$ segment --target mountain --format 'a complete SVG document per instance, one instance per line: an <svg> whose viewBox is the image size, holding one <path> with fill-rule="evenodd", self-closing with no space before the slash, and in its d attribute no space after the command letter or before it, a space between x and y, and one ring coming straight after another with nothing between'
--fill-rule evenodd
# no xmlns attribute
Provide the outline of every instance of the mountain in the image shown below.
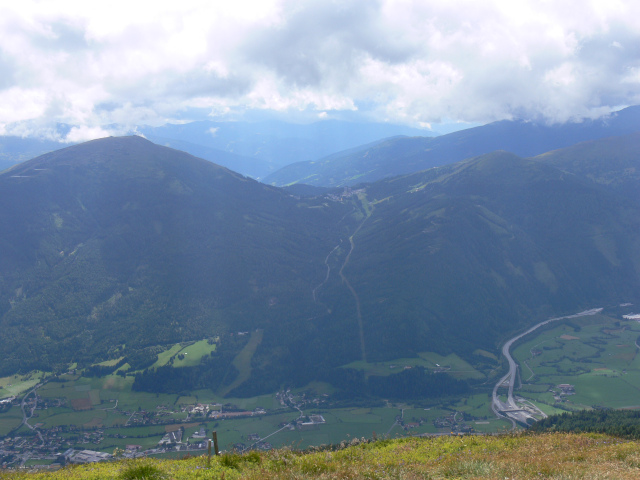
<svg viewBox="0 0 640 480"><path fill-rule="evenodd" d="M224 382L230 395L252 395L315 380L325 380L356 395L364 379L341 367L356 360L376 361L410 357L420 352L456 353L473 363L484 361L472 353L479 348L495 352L503 337L549 316L623 302L637 302L640 289L640 205L613 182L598 183L575 167L572 173L565 165L580 165L580 158L567 156L561 165L499 151L429 170L378 181L358 188L286 190L268 186L208 162L136 137L99 139L41 156L0 174L0 374L33 368L62 369L72 361L82 366L124 356L141 373L133 386L139 389L178 389L215 388ZM200 366L145 370L157 358L158 346L220 336L217 353ZM252 332L252 354L244 377L233 376L233 361L246 344L246 338L233 333ZM240 380L231 384L225 372Z"/></svg>
<svg viewBox="0 0 640 480"><path fill-rule="evenodd" d="M157 143L174 140L224 151L245 157L263 161L272 171L283 166L300 161L314 160L336 152L348 149L387 137L402 135L424 135L427 131L404 126L381 123L361 123L333 120L324 120L309 124L296 124L279 121L241 122L222 122L202 121L183 124L169 124L159 127L142 127L137 130L151 140ZM188 152L196 155L200 155L188 145L183 145ZM251 174L252 178L260 176Z"/></svg>
<svg viewBox="0 0 640 480"><path fill-rule="evenodd" d="M0 363L2 372L38 367L47 368L68 361L86 362L109 355L110 349L124 345L131 351L153 345L224 334L229 331L268 328L270 323L278 321L278 330L323 310L311 300L311 287L324 276L323 258L336 240L332 218L346 214L347 206L301 203L286 193L241 176L222 167L137 137L102 139L63 149L21 164L0 175L0 325Z"/></svg>
<svg viewBox="0 0 640 480"><path fill-rule="evenodd" d="M509 151L523 157L529 157L584 141L627 134L640 130L640 107L633 106L601 119L555 125L550 125L521 121L501 121L433 138L396 138L333 155L314 161L300 162L284 167L265 178L265 183L281 186L297 183L306 183L316 186L335 187L375 181L383 178L415 172L455 162L499 150Z"/></svg>
<svg viewBox="0 0 640 480"><path fill-rule="evenodd" d="M157 144L186 152L199 158L202 158L241 174L256 179L261 179L277 169L275 165L270 161L257 158L238 155L221 150L208 147L192 143L177 139L169 139L152 136L148 139Z"/></svg>
<svg viewBox="0 0 640 480"><path fill-rule="evenodd" d="M533 319L636 298L640 280L640 242L634 233L640 226L640 206L615 192L583 178L533 160L526 160L505 152L495 152L460 163L364 185L363 204L369 211L351 240L354 247L342 272L357 296L359 312L355 311L355 301L338 303L340 282L339 277L319 296L340 319L350 318L353 336L360 334L363 354L370 361L410 356L422 351L455 352L467 358L477 348L493 349L504 332L522 328ZM344 320L332 326L329 320L323 327L329 332L319 336L330 338L346 326ZM344 242L340 248L349 251Z"/></svg>
<svg viewBox="0 0 640 480"><path fill-rule="evenodd" d="M534 158L535 160L549 164L568 172L588 178L599 184L613 188L623 195L640 202L640 154L640 131L632 134L579 143L573 146L545 153Z"/></svg>

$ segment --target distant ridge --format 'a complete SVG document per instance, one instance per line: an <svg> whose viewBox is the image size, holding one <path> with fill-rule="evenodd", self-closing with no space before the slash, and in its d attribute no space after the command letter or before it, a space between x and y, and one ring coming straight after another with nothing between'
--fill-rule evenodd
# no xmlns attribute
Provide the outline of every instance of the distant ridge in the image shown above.
<svg viewBox="0 0 640 480"><path fill-rule="evenodd" d="M265 183L281 186L299 183L329 187L351 185L414 172L452 163L497 150L509 151L523 157L538 155L548 151L573 145L579 142L613 136L625 135L640 130L640 107L634 105L601 119L555 125L549 125L520 121L501 121L433 138L405 138L389 139L371 146L365 146L311 162L301 162L286 166L265 178Z"/></svg>

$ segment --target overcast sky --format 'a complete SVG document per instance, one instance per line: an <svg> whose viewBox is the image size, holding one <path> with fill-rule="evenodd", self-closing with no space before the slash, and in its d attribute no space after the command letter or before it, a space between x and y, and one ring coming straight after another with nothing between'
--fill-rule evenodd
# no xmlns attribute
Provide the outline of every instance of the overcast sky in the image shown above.
<svg viewBox="0 0 640 480"><path fill-rule="evenodd" d="M275 112L285 119L359 118L435 128L443 121L484 122L517 117L559 122L606 113L624 106L640 103L640 1L600 1L490 1L259 0L90 1L0 1L0 134L51 135L57 122L74 125L66 140L75 141L116 133L109 125L161 124L179 120L250 118L258 112Z"/></svg>

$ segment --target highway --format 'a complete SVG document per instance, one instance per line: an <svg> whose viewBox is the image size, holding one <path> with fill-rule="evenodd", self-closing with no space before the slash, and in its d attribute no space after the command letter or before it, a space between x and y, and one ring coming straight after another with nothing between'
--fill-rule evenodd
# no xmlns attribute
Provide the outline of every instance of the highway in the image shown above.
<svg viewBox="0 0 640 480"><path fill-rule="evenodd" d="M555 321L598 314L604 309L600 308L595 308L575 314L566 316L552 318L539 323L520 334L510 339L503 345L502 354L506 358L509 365L509 371L494 385L492 400L492 409L497 416L507 418L511 420L515 429L515 421L526 421L526 415L516 403L513 397L513 393L518 365L510 354L510 349L513 343L536 330L540 327ZM502 402L498 396L498 389L502 386L508 386L507 400L506 404Z"/></svg>

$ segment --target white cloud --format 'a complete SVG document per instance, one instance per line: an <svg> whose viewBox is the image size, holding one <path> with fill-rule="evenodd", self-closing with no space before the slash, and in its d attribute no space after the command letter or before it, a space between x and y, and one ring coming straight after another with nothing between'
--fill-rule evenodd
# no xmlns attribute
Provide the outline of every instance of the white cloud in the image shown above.
<svg viewBox="0 0 640 480"><path fill-rule="evenodd" d="M627 75L624 76L621 81L623 83L639 84L640 86L640 68L636 67L637 68L630 68Z"/></svg>
<svg viewBox="0 0 640 480"><path fill-rule="evenodd" d="M63 141L71 143L76 143L91 140L93 139L106 137L112 135L111 131L103 129L99 127L93 127L81 126L79 127L73 127L69 132L64 138Z"/></svg>
<svg viewBox="0 0 640 480"><path fill-rule="evenodd" d="M48 2L25 0L0 7L0 132L19 131L51 136L51 126L60 123L74 124L73 139L107 132L105 125L162 124L196 108L218 117L249 110L308 111L314 116L344 111L356 111L386 120L437 125L442 118L476 123L517 116L544 117L551 121L561 121L640 101L640 51L640 5L630 1L488 1L360 0L287 0L216 2L204 0L137 2L117 0L105 3L59 0Z"/></svg>

